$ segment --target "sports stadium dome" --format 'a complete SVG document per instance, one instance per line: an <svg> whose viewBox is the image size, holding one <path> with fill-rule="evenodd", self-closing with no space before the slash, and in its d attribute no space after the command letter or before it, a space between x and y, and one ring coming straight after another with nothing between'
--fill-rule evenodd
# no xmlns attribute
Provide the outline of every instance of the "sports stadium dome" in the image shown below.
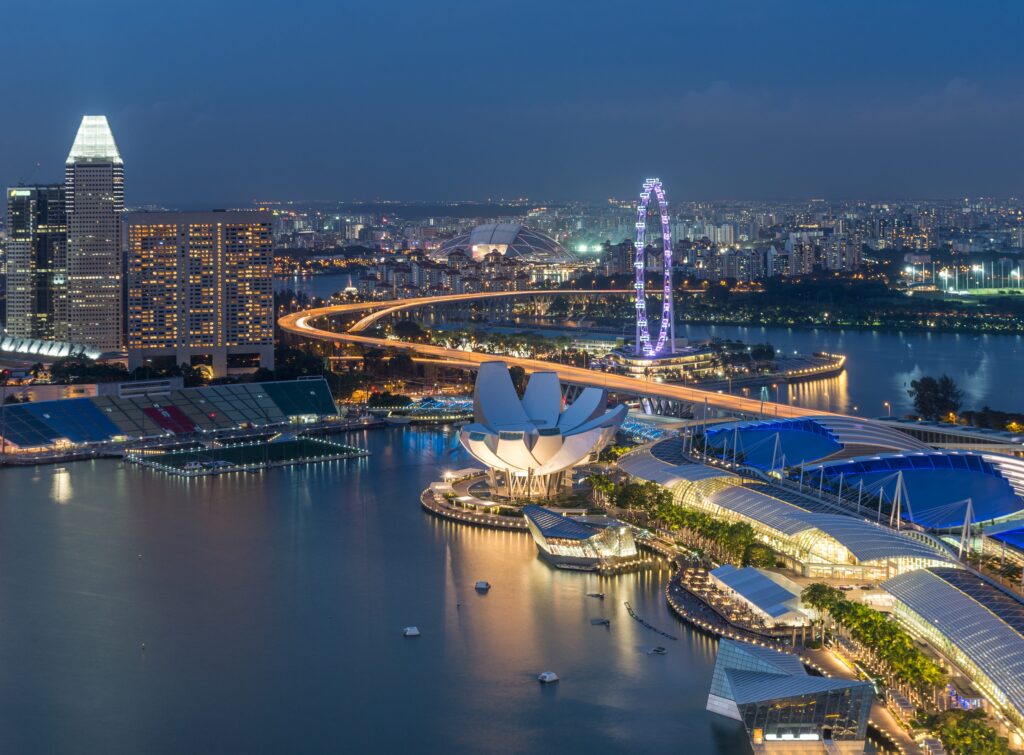
<svg viewBox="0 0 1024 755"><path fill-rule="evenodd" d="M969 509L973 521L988 522L1024 517L1024 460L1009 455L967 450L937 450L888 424L852 417L818 416L804 418L725 423L709 429L705 435L707 451L721 458L741 460L744 464L770 472L787 469L791 480L807 479L819 487L826 486L834 492L859 490L866 499L882 498L894 505L899 487L901 495L901 517L929 529L946 530L962 526ZM652 450L655 458L673 451L667 444L664 451L657 446Z"/></svg>
<svg viewBox="0 0 1024 755"><path fill-rule="evenodd" d="M509 258L520 259L526 262L545 264L559 264L573 262L574 256L549 236L516 223L498 223L478 226L468 233L457 236L446 242L434 255L437 259L446 259L451 252L459 250L478 262L493 251Z"/></svg>

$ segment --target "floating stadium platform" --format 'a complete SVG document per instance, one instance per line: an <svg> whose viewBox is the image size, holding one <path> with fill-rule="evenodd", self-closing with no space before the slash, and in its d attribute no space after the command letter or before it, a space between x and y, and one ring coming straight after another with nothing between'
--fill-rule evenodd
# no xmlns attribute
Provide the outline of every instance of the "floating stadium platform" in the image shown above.
<svg viewBox="0 0 1024 755"><path fill-rule="evenodd" d="M252 472L269 468L368 457L369 451L326 439L315 437L297 437L291 434L281 434L272 438L221 444L196 444L184 449L143 449L127 452L125 460L175 475L195 477L237 472Z"/></svg>
<svg viewBox="0 0 1024 755"><path fill-rule="evenodd" d="M18 455L73 450L113 444L221 433L241 429L271 428L307 424L339 416L325 379L315 379L233 384L177 389L158 395L104 396L4 405L0 410L0 438L9 461Z"/></svg>

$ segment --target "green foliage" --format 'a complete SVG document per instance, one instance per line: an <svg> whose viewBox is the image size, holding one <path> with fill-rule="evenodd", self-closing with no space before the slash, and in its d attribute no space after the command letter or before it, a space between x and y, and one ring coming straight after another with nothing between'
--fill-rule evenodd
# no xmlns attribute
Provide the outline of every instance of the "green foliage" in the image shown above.
<svg viewBox="0 0 1024 755"><path fill-rule="evenodd" d="M950 755L1008 755L1010 751L1007 739L998 735L996 731L987 724L985 713L979 709L965 710L953 709L925 717L920 723L937 735Z"/></svg>
<svg viewBox="0 0 1024 755"><path fill-rule="evenodd" d="M684 529L692 534L696 545L703 548L720 560L739 564L769 567L775 566L774 552L767 546L757 542L753 528L745 522L729 522L706 513L676 505L666 490L667 495L662 499L655 512L656 517L672 530Z"/></svg>
<svg viewBox="0 0 1024 755"><path fill-rule="evenodd" d="M743 555L743 564L749 566L767 568L771 568L775 566L775 555L771 548L761 543L751 543L747 547Z"/></svg>
<svg viewBox="0 0 1024 755"><path fill-rule="evenodd" d="M986 405L981 410L970 410L961 412L960 419L971 426L995 430L1007 430L1020 433L1024 427L1024 414L1007 412L993 409Z"/></svg>
<svg viewBox="0 0 1024 755"><path fill-rule="evenodd" d="M606 475L595 474L588 477L588 481L593 491L603 496L610 497L614 496L617 485Z"/></svg>
<svg viewBox="0 0 1024 755"><path fill-rule="evenodd" d="M54 362L49 369L55 383L62 384L75 384L125 381L129 378L126 368L118 363L100 363L78 357L65 357Z"/></svg>
<svg viewBox="0 0 1024 755"><path fill-rule="evenodd" d="M619 486L615 493L615 502L618 507L636 511L641 511L649 515L654 515L664 507L671 505L671 494L661 486L656 483L648 481L642 482L629 481Z"/></svg>
<svg viewBox="0 0 1024 755"><path fill-rule="evenodd" d="M612 462L616 461L624 454L631 450L631 446L623 445L609 445L600 452L599 460L603 462Z"/></svg>
<svg viewBox="0 0 1024 755"><path fill-rule="evenodd" d="M207 383L206 377L201 370L186 363L176 364L172 362L168 365L143 365L130 372L129 379L134 380L144 380L169 377L182 377L184 386L189 387L203 386Z"/></svg>
<svg viewBox="0 0 1024 755"><path fill-rule="evenodd" d="M327 371L324 358L313 352L303 349L281 345L275 349L275 359L274 378L278 380L288 380L306 376L323 375Z"/></svg>
<svg viewBox="0 0 1024 755"><path fill-rule="evenodd" d="M962 407L963 393L948 375L943 374L939 379L928 376L912 381L908 395L913 399L916 412L926 420L936 420L951 414L955 415Z"/></svg>
<svg viewBox="0 0 1024 755"><path fill-rule="evenodd" d="M925 692L946 682L946 676L942 668L921 651L906 632L883 614L863 604L846 600L841 590L816 582L805 589L802 594L803 602L822 613L830 615L835 622L847 629L856 640L872 650L880 661L885 664L900 683L917 688Z"/></svg>
<svg viewBox="0 0 1024 755"><path fill-rule="evenodd" d="M419 323L414 320L408 319L403 319L396 323L393 328L394 334L400 339L404 341L422 341L429 335L427 331L422 328Z"/></svg>

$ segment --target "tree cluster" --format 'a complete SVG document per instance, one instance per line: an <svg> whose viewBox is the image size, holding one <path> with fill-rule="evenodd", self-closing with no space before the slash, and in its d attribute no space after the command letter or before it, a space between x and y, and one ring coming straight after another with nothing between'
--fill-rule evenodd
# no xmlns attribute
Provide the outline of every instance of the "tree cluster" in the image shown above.
<svg viewBox="0 0 1024 755"><path fill-rule="evenodd" d="M951 709L937 715L927 722L930 729L936 732L947 751L951 755L1009 755L1010 751L1007 739L998 735L996 731L987 724L985 714L981 709L964 710Z"/></svg>
<svg viewBox="0 0 1024 755"><path fill-rule="evenodd" d="M942 668L920 650L908 634L883 614L863 604L847 600L841 590L821 583L816 583L807 587L802 594L802 599L805 604L830 617L837 624L845 628L853 638L872 651L878 659L900 683L926 693L946 683L946 675Z"/></svg>
<svg viewBox="0 0 1024 755"><path fill-rule="evenodd" d="M912 382L908 394L913 399L915 410L922 418L933 421L951 416L955 417L962 405L963 393L948 375L944 374L937 379L928 375Z"/></svg>
<svg viewBox="0 0 1024 755"><path fill-rule="evenodd" d="M757 541L753 528L745 522L729 522L706 513L678 505L674 502L671 492L654 482L648 481L642 482L630 481L617 485L604 475L591 476L591 487L603 497L611 499L619 508L642 513L673 531L684 530L688 535L687 541L719 561L753 566L772 567L776 562L775 553L767 546Z"/></svg>

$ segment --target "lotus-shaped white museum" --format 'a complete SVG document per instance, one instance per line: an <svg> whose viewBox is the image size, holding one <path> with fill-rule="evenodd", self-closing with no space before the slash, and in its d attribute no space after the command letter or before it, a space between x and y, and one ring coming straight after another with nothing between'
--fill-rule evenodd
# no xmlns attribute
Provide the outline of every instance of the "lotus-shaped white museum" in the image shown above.
<svg viewBox="0 0 1024 755"><path fill-rule="evenodd" d="M462 428L459 439L470 454L489 468L493 492L513 497L550 497L558 493L560 487L572 482L566 472L587 459L591 453L600 451L614 436L629 410L624 404L606 411L607 398L605 389L590 387L583 389L574 402L563 409L559 379L554 372L537 372L530 377L523 399L519 400L505 362L496 361L482 364L477 375L474 396L474 422Z"/></svg>

